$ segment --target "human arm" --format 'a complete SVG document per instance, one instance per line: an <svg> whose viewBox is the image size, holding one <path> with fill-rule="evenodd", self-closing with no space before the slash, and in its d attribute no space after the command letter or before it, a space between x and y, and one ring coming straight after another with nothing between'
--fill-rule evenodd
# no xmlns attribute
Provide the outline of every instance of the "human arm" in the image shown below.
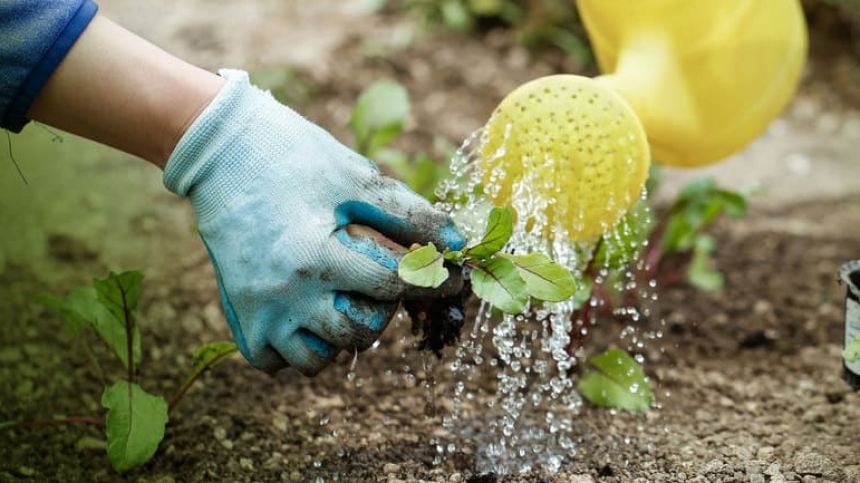
<svg viewBox="0 0 860 483"><path fill-rule="evenodd" d="M389 241L380 242L380 234L401 245L431 241L443 248L459 248L465 242L446 216L400 183L382 175L371 162L340 144L329 134L252 85L243 71L223 71L220 77L188 65L105 20L97 18L85 29L28 110L33 119L109 144L165 167L164 183L171 191L190 199L197 216L200 233L212 259L227 319L242 353L256 367L271 372L290 365L307 374L316 374L342 350L361 350L369 347L387 325L400 299L412 296L440 296L460 289L457 276L438 291L417 291L400 280L395 271L400 254ZM368 226L371 230L355 230L356 225Z"/></svg>
<svg viewBox="0 0 860 483"><path fill-rule="evenodd" d="M162 168L179 139L191 122L214 97L224 82L221 77L180 60L102 16L96 15L40 92L28 112L30 118L143 158Z"/></svg>

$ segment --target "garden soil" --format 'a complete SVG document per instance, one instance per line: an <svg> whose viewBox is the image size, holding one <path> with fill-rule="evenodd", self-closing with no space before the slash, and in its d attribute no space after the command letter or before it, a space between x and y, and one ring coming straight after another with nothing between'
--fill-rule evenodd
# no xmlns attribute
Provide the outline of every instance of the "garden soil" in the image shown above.
<svg viewBox="0 0 860 483"><path fill-rule="evenodd" d="M529 473L496 477L482 470L483 441L443 431L440 419L450 407L449 353L440 361L415 351L407 320L395 319L379 345L356 358L343 353L334 367L309 380L288 369L272 377L253 370L239 356L215 368L198 383L172 414L164 442L152 462L120 478L105 459L103 432L96 426L44 424L47 418L72 415L100 415L100 386L75 339L64 331L62 320L32 301L38 292L60 293L114 268L142 268L147 274L141 300L144 356L139 382L150 392L171 395L190 367L192 349L203 342L229 338L210 266L186 205L161 189L158 171L107 149L97 148L71 136L52 143L53 135L33 126L14 140L15 153L31 181L24 187L3 162L0 180L0 420L25 420L25 424L0 432L0 481L418 481L699 482L860 481L860 397L841 380L840 340L844 289L835 276L841 262L860 257L860 167L856 147L860 141L856 66L823 38L814 38L811 68L798 99L763 138L739 156L709 172L730 185L760 180L767 187L745 220L725 220L712 230L718 241L717 266L727 275L724 293L702 293L684 285L664 289L645 327L664 330L662 341L648 345L646 370L654 380L659 408L637 416L586 407L574 424L579 446L556 475ZM138 1L102 1L103 10L169 49L210 67L228 63L259 70L279 63L292 65L307 88L294 104L349 143L345 124L355 95L376 78L395 78L407 85L415 107L400 148L432 151L435 134L457 141L482 124L498 100L522 81L552 72L590 72L555 52L530 53L516 46L509 32L495 30L469 37L429 33L382 56L368 54L367 31L378 41L406 23L400 17L374 17L324 1L291 17L278 10L294 2L260 2L233 9L231 18L213 14L221 5L193 14L204 2L187 2L165 22L144 22L158 8L169 12L173 2L161 1L143 8ZM275 42L290 24L320 27L304 33L315 55L288 53L300 40ZM592 343L596 351L610 342L615 323L609 319L597 327ZM250 34L256 19L264 19L273 36ZM104 364L109 379L122 377L122 369L113 362ZM691 175L669 172L666 191ZM439 462L436 442L444 442L444 456ZM479 375L491 387L493 373Z"/></svg>

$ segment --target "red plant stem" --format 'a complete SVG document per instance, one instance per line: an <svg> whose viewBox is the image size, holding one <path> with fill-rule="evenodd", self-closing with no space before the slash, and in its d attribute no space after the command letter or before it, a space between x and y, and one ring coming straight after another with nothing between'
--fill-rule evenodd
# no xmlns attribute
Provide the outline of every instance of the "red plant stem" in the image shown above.
<svg viewBox="0 0 860 483"><path fill-rule="evenodd" d="M134 331L133 331L131 315L129 310L125 291L121 283L117 282L122 298L127 344L127 378L129 385L129 392L131 392L131 384L133 383L134 375L133 342Z"/></svg>
<svg viewBox="0 0 860 483"><path fill-rule="evenodd" d="M191 386L196 381L199 375L194 377L189 381L182 385L177 391L171 398L168 404L168 413L172 412L173 410L183 398L186 393Z"/></svg>
<svg viewBox="0 0 860 483"><path fill-rule="evenodd" d="M168 414L178 405L178 403L182 400L186 393L191 387L204 373L223 360L230 357L235 354L236 350L221 355L212 360L198 371L192 373L192 375L185 380L176 392L171 398L168 404Z"/></svg>
<svg viewBox="0 0 860 483"><path fill-rule="evenodd" d="M682 283L687 280L687 273L682 270L675 270L670 272L658 274L657 279L657 285L661 288L665 288L673 286Z"/></svg>
<svg viewBox="0 0 860 483"><path fill-rule="evenodd" d="M593 287L593 292L595 299L598 303L598 307L601 308L600 312L606 314L611 314L614 310L614 305L610 296L606 291L603 284L598 284Z"/></svg>

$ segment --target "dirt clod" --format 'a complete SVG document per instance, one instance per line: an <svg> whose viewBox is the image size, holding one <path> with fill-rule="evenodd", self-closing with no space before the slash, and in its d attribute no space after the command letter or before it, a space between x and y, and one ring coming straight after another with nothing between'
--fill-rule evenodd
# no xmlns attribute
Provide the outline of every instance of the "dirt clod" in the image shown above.
<svg viewBox="0 0 860 483"><path fill-rule="evenodd" d="M412 333L421 337L417 349L432 351L438 358L442 358L442 352L445 347L455 345L459 340L461 331L465 322L465 306L471 294L471 285L467 282L460 293L443 299L427 300L412 300L404 301L404 306L412 321Z"/></svg>

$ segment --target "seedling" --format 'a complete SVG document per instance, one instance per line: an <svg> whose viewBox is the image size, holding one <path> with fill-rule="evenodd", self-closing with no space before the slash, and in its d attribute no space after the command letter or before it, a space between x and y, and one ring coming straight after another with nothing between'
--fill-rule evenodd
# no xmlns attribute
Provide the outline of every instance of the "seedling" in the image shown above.
<svg viewBox="0 0 860 483"><path fill-rule="evenodd" d="M606 281L594 290L603 311L612 312L619 301L620 295L614 288L621 272L634 263L640 263L642 269L636 273L638 283L663 288L686 282L703 291L718 291L723 289L725 282L723 274L716 269L712 255L716 248L716 240L705 232L718 220L725 215L735 218L744 217L747 213L749 198L757 192L757 187L749 187L736 192L719 187L713 179L704 178L692 181L680 190L677 196L656 222L648 215L651 198L641 201L621 220L625 228L622 240L607 241L603 239L599 244L593 262L586 271L586 275L593 278L599 269L604 268L609 271ZM651 195L657 189L660 171L652 169L651 180L648 191ZM637 300L628 299L623 302L638 304Z"/></svg>
<svg viewBox="0 0 860 483"><path fill-rule="evenodd" d="M403 257L398 268L399 277L414 286L436 288L449 277L448 269L444 267L446 261L457 266L466 267L471 275L471 288L478 297L505 313L516 314L523 312L530 297L538 300L558 302L568 299L574 294L576 285L571 273L541 253L522 254L506 253L502 251L513 233L513 217L511 209L498 207L491 210L484 235L479 242L462 250L446 250L440 253L432 243L414 246L412 250Z"/></svg>
<svg viewBox="0 0 860 483"><path fill-rule="evenodd" d="M509 0L405 0L404 6L427 27L441 26L447 29L458 32L468 32L487 26L495 27L500 25L513 29L520 44L528 48L557 47L585 67L594 61L585 31L574 3L566 0L535 0L528 2Z"/></svg>
<svg viewBox="0 0 860 483"><path fill-rule="evenodd" d="M445 250L441 252L431 243L424 245L415 244L399 263L398 274L404 281L418 287L436 288L449 278L450 274L446 264L460 267L470 278L462 293L448 299L423 301L405 301L404 305L413 322L415 330L425 333L419 348L427 348L441 356L441 349L456 342L463 322L463 305L471 292L503 313L518 314L525 310L530 298L552 302L564 301L574 295L576 287L572 274L541 253L517 254L503 251L513 233L513 212L509 208L497 207L490 212L484 234L478 242L462 250Z"/></svg>
<svg viewBox="0 0 860 483"><path fill-rule="evenodd" d="M358 152L379 163L390 173L403 181L412 189L431 201L435 200L435 188L444 177L447 171L444 165L426 153L420 152L412 157L391 146L400 136L410 111L410 102L408 93L402 85L390 80L382 80L374 83L359 95L352 112L349 125L355 139L355 147ZM437 137L434 141L434 151L446 158L454 152L454 147L443 138Z"/></svg>
<svg viewBox="0 0 860 483"><path fill-rule="evenodd" d="M154 456L162 439L169 416L193 384L204 372L237 352L237 346L231 342L211 342L195 350L191 372L168 402L164 397L146 392L136 379L142 356L141 342L138 321L138 304L143 274L137 270L118 273L111 272L105 279L95 279L92 285L73 289L63 298L45 295L38 297L41 302L64 318L68 327L83 347L98 379L105 386L100 402L107 411L103 420L88 416L74 416L46 421L51 424L66 423L94 424L105 428L107 456L115 470L121 473L145 464ZM126 376L108 385L102 366L89 346L88 335L96 333L113 353L125 369ZM9 427L28 423L19 420L4 426Z"/></svg>
<svg viewBox="0 0 860 483"><path fill-rule="evenodd" d="M584 397L597 406L623 409L636 412L642 412L648 409L652 400L652 390L650 384L641 367L627 352L616 348L611 348L602 353L589 358L587 368L580 378L578 387L580 392Z"/></svg>

